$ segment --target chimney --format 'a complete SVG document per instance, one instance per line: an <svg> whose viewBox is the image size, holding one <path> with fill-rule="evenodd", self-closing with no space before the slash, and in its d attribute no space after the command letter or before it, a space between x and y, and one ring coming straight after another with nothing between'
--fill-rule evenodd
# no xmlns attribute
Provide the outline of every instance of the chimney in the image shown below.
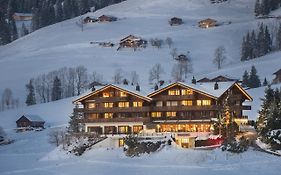
<svg viewBox="0 0 281 175"><path fill-rule="evenodd" d="M91 90L92 92L96 90L94 85L93 85Z"/></svg>
<svg viewBox="0 0 281 175"><path fill-rule="evenodd" d="M192 84L196 84L197 81L196 80L194 76L193 76L192 80Z"/></svg>
<svg viewBox="0 0 281 175"><path fill-rule="evenodd" d="M159 85L155 84L154 89L155 91L158 90L158 86Z"/></svg>
<svg viewBox="0 0 281 175"><path fill-rule="evenodd" d="M136 86L136 91L140 91L140 87L138 83Z"/></svg>
<svg viewBox="0 0 281 175"><path fill-rule="evenodd" d="M219 86L217 82L215 82L214 86L214 90L218 90L219 88Z"/></svg>

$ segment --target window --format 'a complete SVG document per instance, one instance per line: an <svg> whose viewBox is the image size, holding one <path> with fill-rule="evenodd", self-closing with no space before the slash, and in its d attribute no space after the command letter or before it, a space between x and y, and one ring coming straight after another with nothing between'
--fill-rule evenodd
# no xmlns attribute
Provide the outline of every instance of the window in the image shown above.
<svg viewBox="0 0 281 175"><path fill-rule="evenodd" d="M124 140L125 139L121 138L119 140L119 147L125 146L124 145Z"/></svg>
<svg viewBox="0 0 281 175"><path fill-rule="evenodd" d="M202 104L203 106L207 106L211 105L211 100L202 100Z"/></svg>
<svg viewBox="0 0 281 175"><path fill-rule="evenodd" d="M133 107L142 107L142 103L144 102L133 102Z"/></svg>
<svg viewBox="0 0 281 175"><path fill-rule="evenodd" d="M129 126L118 126L118 133L121 134L125 134L129 133Z"/></svg>
<svg viewBox="0 0 281 175"><path fill-rule="evenodd" d="M178 106L178 102L176 101L167 101L166 104L166 106Z"/></svg>
<svg viewBox="0 0 281 175"><path fill-rule="evenodd" d="M104 118L108 119L113 118L113 113L104 113Z"/></svg>
<svg viewBox="0 0 281 175"><path fill-rule="evenodd" d="M157 101L156 104L157 107L159 107L163 106L163 102L161 101Z"/></svg>
<svg viewBox="0 0 281 175"><path fill-rule="evenodd" d="M192 95L193 94L193 90L189 89L182 89L181 92L182 95Z"/></svg>
<svg viewBox="0 0 281 175"><path fill-rule="evenodd" d="M151 117L156 118L158 118L162 116L162 113L160 112L152 112L151 115Z"/></svg>
<svg viewBox="0 0 281 175"><path fill-rule="evenodd" d="M110 93L108 92L103 92L103 97L110 97Z"/></svg>
<svg viewBox="0 0 281 175"><path fill-rule="evenodd" d="M98 119L99 118L99 114L93 113L88 115L88 119Z"/></svg>
<svg viewBox="0 0 281 175"><path fill-rule="evenodd" d="M168 93L168 95L180 95L180 90L169 90Z"/></svg>
<svg viewBox="0 0 281 175"><path fill-rule="evenodd" d="M207 106L211 105L211 100L197 100L197 106Z"/></svg>
<svg viewBox="0 0 281 175"><path fill-rule="evenodd" d="M141 125L136 125L134 126L133 127L133 133L138 133L143 130L143 126Z"/></svg>
<svg viewBox="0 0 281 175"><path fill-rule="evenodd" d="M127 97L127 93L126 93L122 91L120 93L120 97Z"/></svg>
<svg viewBox="0 0 281 175"><path fill-rule="evenodd" d="M96 108L96 104L94 103L89 103L88 106L89 109Z"/></svg>
<svg viewBox="0 0 281 175"><path fill-rule="evenodd" d="M169 117L175 117L176 116L176 112L166 112L166 116Z"/></svg>
<svg viewBox="0 0 281 175"><path fill-rule="evenodd" d="M113 103L110 103L106 102L105 104L104 102L104 107L107 108L112 108L113 107Z"/></svg>
<svg viewBox="0 0 281 175"><path fill-rule="evenodd" d="M119 102L118 105L118 107L125 108L125 107L129 107L129 102Z"/></svg>
<svg viewBox="0 0 281 175"><path fill-rule="evenodd" d="M192 100L183 100L181 104L184 106L192 106Z"/></svg>

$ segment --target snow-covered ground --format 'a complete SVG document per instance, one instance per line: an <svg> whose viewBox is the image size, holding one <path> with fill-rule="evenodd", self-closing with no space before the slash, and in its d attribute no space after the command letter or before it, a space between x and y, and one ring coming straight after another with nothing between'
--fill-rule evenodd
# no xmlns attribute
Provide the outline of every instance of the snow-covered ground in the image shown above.
<svg viewBox="0 0 281 175"><path fill-rule="evenodd" d="M142 86L148 85L148 73L153 64L160 63L165 69L165 73L162 78L168 82L171 78L171 72L173 61L170 55L171 50L166 44L160 50L152 47L135 51L128 49L116 51L117 47L111 48L103 48L89 43L93 41L110 41L116 43L125 36L132 34L145 38L143 39L172 37L174 43L173 47L178 49L179 54L189 51L192 60L194 72L189 75L189 80L194 74L197 79L205 77L213 78L218 75L228 75L235 78L241 78L245 70L249 71L254 64L261 79L265 77L271 81L273 77L272 73L281 68L281 52L276 52L254 60L241 63L240 59L241 41L246 32L256 27L259 22L276 23L275 19L261 20L256 20L253 14L255 0L232 0L219 4L210 4L210 0L129 0L86 15L98 16L102 14L109 14L117 17L121 20L110 23L85 24L83 33L76 23L80 18L79 17L46 27L19 39L10 44L0 47L0 95L5 87L12 88L15 97L19 97L23 104L25 97L25 85L30 78L65 66L70 67L82 65L88 68L89 72L95 71L103 75L105 81L110 81L117 68L121 68L125 71L125 75L132 71L136 71L140 76ZM48 143L48 133L55 127L62 127L66 125L73 108L71 102L74 98L64 99L64 100L6 111L0 113L0 124L8 134L8 137L15 140L13 144L0 146L0 175L26 174L30 175L37 174L110 174L204 174L263 174L276 175L281 169L281 158L251 150L239 155L222 152L218 150L208 151L188 150L176 148L166 148L160 152L132 159L124 156L121 149L107 150L103 149L91 150L81 157L67 156L57 151L54 146ZM23 114L36 114L41 116L46 122L47 129L41 132L16 133L12 130L16 127L15 121ZM254 98L252 110L247 113L251 119L256 119L264 92L264 87L253 89L248 91ZM227 60L222 69L218 71L212 62L214 50L222 45L226 48ZM197 22L208 17L216 19L220 22L233 22L230 24L208 29L197 28ZM183 17L184 25L172 27L168 25L168 20L174 16ZM278 15L281 11L277 10L273 14Z"/></svg>

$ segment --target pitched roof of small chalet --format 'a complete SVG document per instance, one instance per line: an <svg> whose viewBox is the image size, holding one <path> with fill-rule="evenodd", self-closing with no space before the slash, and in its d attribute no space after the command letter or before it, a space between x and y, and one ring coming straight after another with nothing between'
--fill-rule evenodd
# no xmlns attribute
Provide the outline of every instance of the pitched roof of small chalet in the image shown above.
<svg viewBox="0 0 281 175"><path fill-rule="evenodd" d="M209 18L199 21L199 23L212 22L218 22L214 19Z"/></svg>
<svg viewBox="0 0 281 175"><path fill-rule="evenodd" d="M14 15L18 16L31 17L33 16L32 13L14 13Z"/></svg>
<svg viewBox="0 0 281 175"><path fill-rule="evenodd" d="M113 18L117 18L115 16L109 15L102 15L97 18L100 18L104 17Z"/></svg>
<svg viewBox="0 0 281 175"><path fill-rule="evenodd" d="M224 75L225 76L222 75L220 75L210 80L211 81L216 82L214 81L219 81L220 79L224 79L228 81L237 81L240 79L235 79L235 78Z"/></svg>
<svg viewBox="0 0 281 175"><path fill-rule="evenodd" d="M45 122L40 116L36 115L25 114L21 116L17 121L21 119L23 117L27 118L29 121L34 122Z"/></svg>
<svg viewBox="0 0 281 175"><path fill-rule="evenodd" d="M201 83L199 82L210 82L211 80L209 78L205 77L197 81L197 82Z"/></svg>
<svg viewBox="0 0 281 175"><path fill-rule="evenodd" d="M133 35L132 34L120 40L120 42L122 42L128 39L135 40L141 40L141 38Z"/></svg>
<svg viewBox="0 0 281 175"><path fill-rule="evenodd" d="M281 69L280 69L272 74L275 74L273 75L281 74Z"/></svg>
<svg viewBox="0 0 281 175"><path fill-rule="evenodd" d="M210 97L210 98L217 99L221 97L225 92L233 86L235 86L245 95L248 100L252 101L252 97L238 84L234 81L230 82L217 82L219 86L219 88L215 90L214 87L214 86L216 82L208 82L192 84L192 83L189 84L181 82L177 82L169 84L148 95L148 97L151 97L170 88L174 86L181 86L187 88L189 88L200 93Z"/></svg>
<svg viewBox="0 0 281 175"><path fill-rule="evenodd" d="M103 91L104 90L111 87L112 88L114 88L118 90L123 91L129 94L140 98L147 101L151 101L151 98L147 97L148 91L141 88L140 86L140 91L138 91L136 90L136 86L127 85L123 85L107 84L109 85L95 87L95 91L89 92L88 92L72 102L74 103L78 103L88 98L93 95Z"/></svg>
<svg viewBox="0 0 281 175"><path fill-rule="evenodd" d="M183 19L178 17L173 17L172 16L171 21L176 20L177 22L177 20L181 21Z"/></svg>

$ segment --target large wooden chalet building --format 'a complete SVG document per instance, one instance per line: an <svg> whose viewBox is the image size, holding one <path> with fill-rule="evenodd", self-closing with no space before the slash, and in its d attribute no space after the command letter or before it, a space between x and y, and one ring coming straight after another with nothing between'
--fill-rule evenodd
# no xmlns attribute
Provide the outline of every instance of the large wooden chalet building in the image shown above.
<svg viewBox="0 0 281 175"><path fill-rule="evenodd" d="M95 90L79 98L73 102L75 105L74 112L82 114L83 118L79 121L83 127L84 132L96 132L100 134L120 135L125 134L138 133L152 130L156 133L170 132L175 133L181 133L181 136L188 137L182 140L192 139L196 133L210 133L213 128L213 124L218 118L224 104L226 98L230 99L232 106L233 114L236 119L243 118L242 110L251 110L251 106L243 106L242 103L247 100L251 101L252 99L240 85L233 81L231 82L208 82L204 83L188 84L180 82L176 82L165 86L161 86L159 89L152 92L146 92L139 86L136 87L128 85L115 85L111 84L104 86L95 88ZM194 143L186 147L193 147Z"/></svg>

